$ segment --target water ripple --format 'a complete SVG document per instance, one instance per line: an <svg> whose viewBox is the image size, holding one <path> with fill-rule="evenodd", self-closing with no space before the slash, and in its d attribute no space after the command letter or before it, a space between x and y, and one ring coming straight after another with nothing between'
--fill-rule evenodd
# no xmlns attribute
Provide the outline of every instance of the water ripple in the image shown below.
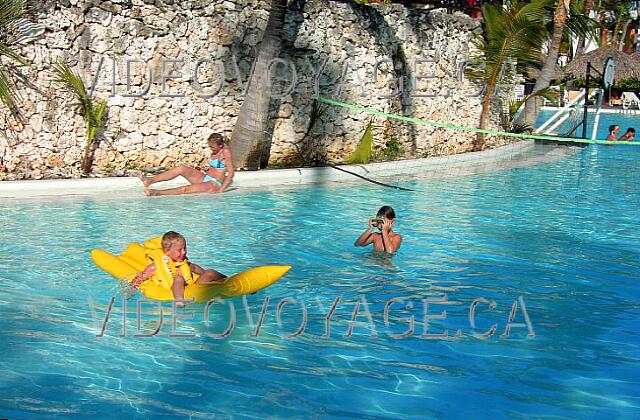
<svg viewBox="0 0 640 420"><path fill-rule="evenodd" d="M0 361L2 393L0 408L9 418L46 417L78 418L96 415L121 418L161 416L206 417L255 417L416 418L449 416L454 408L459 416L523 417L523 413L554 417L630 417L637 412L640 294L640 236L636 214L640 199L639 151L589 147L565 159L536 166L512 165L499 172L469 175L456 168L446 179L430 176L388 180L413 187L414 192L389 190L365 183L228 195L215 200L208 196L161 198L152 207L145 197L51 199L46 207L34 200L1 203L3 240L0 244ZM178 331L193 332L193 337L172 337L170 305L163 306L165 323L156 337L134 337L134 333L154 331L160 315L159 305L145 305L138 331L135 310L136 296L130 297L125 321L119 284L94 266L88 253L93 247L119 252L130 242L158 235L168 229L177 229L188 238L191 259L229 274L262 264L290 264L294 268L275 285L253 296L234 299L236 323L228 338L215 338L229 323L228 307L216 307L205 324L202 305L187 306L178 322ZM352 245L365 228L367 219L383 204L393 204L398 216L396 230L404 235L401 251L391 258ZM536 338L527 338L528 327L513 324L508 338L504 334L515 304L514 323L524 324L523 301ZM104 336L98 337L111 297L116 298ZM449 330L448 340L423 338L426 326L430 334ZM290 297L297 301L282 307L281 322L277 321L277 305ZM287 339L302 323L306 312L305 332ZM265 314L256 337L257 321L268 296ZM408 329L413 321L413 333L405 338L392 337ZM481 337L495 323L495 334ZM542 149L540 159L553 151Z"/></svg>

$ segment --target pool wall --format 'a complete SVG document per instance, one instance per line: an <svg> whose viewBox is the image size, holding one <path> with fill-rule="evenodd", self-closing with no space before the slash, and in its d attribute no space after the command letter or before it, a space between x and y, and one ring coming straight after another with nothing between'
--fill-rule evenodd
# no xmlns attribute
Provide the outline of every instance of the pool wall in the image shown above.
<svg viewBox="0 0 640 420"><path fill-rule="evenodd" d="M35 179L45 176L73 177L81 174L80 163L85 143L85 121L73 110L71 94L52 81L48 69L51 63L64 58L83 76L95 99L107 100L108 118L93 161L93 171L108 176L124 176L129 169L169 168L181 164L196 166L206 163L206 138L214 131L230 137L242 106L247 81L270 10L269 2L232 0L218 2L186 1L92 1L34 2L29 14L30 41L16 48L31 64L23 69L27 78L37 89L20 89L21 109L26 121L13 140L0 143L0 180ZM261 128L269 133L269 164L291 167L303 159L340 160L351 153L371 118L370 114L332 107L324 108L323 115L310 126L309 114L318 95L334 97L360 106L471 127L477 126L481 107L480 86L464 78L462 64L471 60L472 40L481 24L478 20L436 9L417 9L398 4L371 7L342 2L309 0L289 8L283 31L284 47L278 70L272 69L279 82L274 85L270 127ZM385 130L374 129L377 141L382 147L391 137L400 142L409 157L454 154L468 149L474 138L474 133L414 124L409 130L404 123L385 119ZM10 119L3 106L0 110L0 130L5 130L4 118ZM402 104L395 93L402 89Z"/></svg>

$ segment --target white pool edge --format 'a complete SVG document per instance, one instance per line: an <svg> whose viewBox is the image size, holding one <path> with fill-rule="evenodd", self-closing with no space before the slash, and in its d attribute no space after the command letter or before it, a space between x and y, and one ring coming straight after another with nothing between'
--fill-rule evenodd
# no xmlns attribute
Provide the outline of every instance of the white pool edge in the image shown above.
<svg viewBox="0 0 640 420"><path fill-rule="evenodd" d="M468 167L480 165L486 166L512 159L515 154L524 154L535 146L534 140L526 140L489 150L445 156L359 165L341 165L340 168L365 177L410 175L423 174L445 168ZM106 177L98 178L6 181L0 181L0 198L28 198L48 196L94 195L143 193L143 186L137 177ZM259 189L272 187L321 184L342 181L353 181L358 178L346 172L329 167L301 168L236 172L231 190L236 191ZM183 185L187 183L182 177L172 181L155 184L154 187L165 188Z"/></svg>

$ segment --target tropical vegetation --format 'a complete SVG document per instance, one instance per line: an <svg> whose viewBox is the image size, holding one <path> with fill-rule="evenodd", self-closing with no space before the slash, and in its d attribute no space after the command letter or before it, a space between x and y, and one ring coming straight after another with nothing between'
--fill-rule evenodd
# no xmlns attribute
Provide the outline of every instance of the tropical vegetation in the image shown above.
<svg viewBox="0 0 640 420"><path fill-rule="evenodd" d="M624 41L629 24L628 1L592 0L514 0L510 1L485 3L482 7L482 25L484 30L476 43L481 53L466 73L470 78L482 82L484 89L479 127L487 129L491 115L500 114L503 125L511 130L523 130L532 126L542 102L540 98L555 99L549 88L555 77L560 53L571 49L571 43L578 39L577 52L584 48L585 40L593 39L599 32L601 40L613 39L620 46ZM250 77L248 89L231 140L231 146L239 168L256 169L266 166L268 160L269 138L268 115L271 96L271 86L266 79L268 63L279 55L282 42L282 31L287 4L285 0L272 0L268 22L259 49L255 67ZM532 68L540 69L536 77L533 93L518 101L504 103L495 100L508 79L516 74L528 75ZM479 133L474 143L474 149L479 150L484 146L485 134ZM588 18L591 9L598 13L595 21ZM524 106L519 119L515 122L515 115ZM607 31L616 35L607 37ZM358 0L361 4L367 0Z"/></svg>
<svg viewBox="0 0 640 420"><path fill-rule="evenodd" d="M640 80L636 79L624 79L614 84L613 87L614 88L622 89L627 90L640 91Z"/></svg>
<svg viewBox="0 0 640 420"><path fill-rule="evenodd" d="M609 44L622 50L628 35L628 30L632 20L629 11L631 1L619 0L602 0L596 4L593 4L594 10L598 13L600 22L602 29L600 41L600 46Z"/></svg>
<svg viewBox="0 0 640 420"><path fill-rule="evenodd" d="M528 1L507 1L503 4L485 4L482 8L484 30L477 44L483 56L475 62L476 66L467 73L472 78L483 82L486 87L483 98L480 128L487 128L489 116L497 110L490 110L494 98L499 96L501 83L509 82L515 72L534 80L533 94L503 107L501 114L503 125L515 130L533 126L544 98L548 98L548 90L554 81L558 82L558 63L561 52L568 56L575 47L577 56L583 54L586 41L598 39L602 45L611 45L622 50L624 42L629 43L629 29L638 26L633 21L634 17L629 11L630 1L556 0ZM513 113L523 104L524 108L516 124L512 120ZM484 135L479 134L475 146L476 150L482 148ZM588 18L591 11L596 19ZM532 70L536 72L535 78L531 77Z"/></svg>
<svg viewBox="0 0 640 420"><path fill-rule="evenodd" d="M519 133L530 132L534 129L533 125L516 119L517 115L524 104L529 103L531 99L538 98L543 98L547 100L552 104L556 104L558 100L558 93L552 89L547 87L526 95L522 98L517 100L506 100L506 105L502 105L500 111L500 121L502 129L507 132Z"/></svg>
<svg viewBox="0 0 640 420"><path fill-rule="evenodd" d="M81 161L81 168L83 175L87 176L91 172L93 161L93 155L97 145L98 134L103 127L107 109L107 102L94 97L88 92L81 76L75 71L70 68L66 63L59 62L52 65L51 72L54 78L54 82L71 92L75 97L76 101L75 106L77 110L85 119L85 146Z"/></svg>
<svg viewBox="0 0 640 420"><path fill-rule="evenodd" d="M483 31L475 41L476 46L483 55L474 57L472 65L467 71L467 76L474 80L482 82L485 87L483 94L479 128L484 129L488 128L491 115L491 104L492 100L500 90L500 84L506 73L526 73L528 68L539 60L539 52L547 35L545 23L545 13L546 0L535 0L531 1L514 1L509 3L507 7L497 4L485 4L482 8L483 19L482 23ZM485 137L484 133L479 133L474 143L474 150L481 150L484 145Z"/></svg>
<svg viewBox="0 0 640 420"><path fill-rule="evenodd" d="M596 27L595 22L580 13L583 8L582 1L560 0L548 0L546 5L548 26L547 27L548 35L547 50L542 62L542 67L533 88L533 93L548 88L553 80L556 70L562 42L576 37L591 38L595 37ZM542 102L539 96L530 101L526 101L520 122L525 125L534 126Z"/></svg>
<svg viewBox="0 0 640 420"><path fill-rule="evenodd" d="M12 116L20 117L20 105L19 96L17 91L19 82L26 80L18 68L27 65L26 61L12 46L12 39L11 35L15 30L17 24L27 11L26 7L25 0L0 0L0 100L4 106L8 108Z"/></svg>
<svg viewBox="0 0 640 420"><path fill-rule="evenodd" d="M539 104L534 98L552 98L548 88L553 81L559 55L564 51L570 55L570 42L577 40L577 55L584 51L585 41L599 34L600 44L609 44L621 49L630 42L630 30L638 25L629 9L631 1L595 0L509 0L502 2L486 2L482 7L482 22L483 32L475 41L481 53L467 72L468 76L482 83L484 88L479 128L487 129L492 115L501 115L503 126L509 130L522 130L530 126L535 119ZM272 0L265 32L259 45L256 60L230 143L237 166L246 169L258 169L267 165L270 145L269 112L272 99L272 86L269 80L269 65L280 54L288 0ZM18 85L23 78L19 70L26 62L11 44L10 35L26 11L26 0L0 0L0 102L16 116L20 111ZM59 63L51 67L56 82L75 94L77 108L86 120L86 142L81 164L84 175L90 173L93 152L106 116L106 102L94 98L88 93L80 76L65 64ZM495 100L516 74L528 75L532 68L539 68L532 94L516 101ZM326 109L314 104L309 116L308 135L314 125L321 121ZM382 157L390 157L403 153L396 140L388 144ZM474 150L483 148L485 135L479 134L474 143ZM514 122L516 112L525 105L521 121ZM619 83L620 86L637 86L637 79ZM596 15L595 22L586 17L591 10ZM367 159L372 158L370 146ZM369 0L356 0L361 4Z"/></svg>
<svg viewBox="0 0 640 420"><path fill-rule="evenodd" d="M374 144L373 139L373 133L372 120L367 125L363 134L356 148L352 154L346 159L346 163L351 164L365 164L370 162L373 152L373 148Z"/></svg>

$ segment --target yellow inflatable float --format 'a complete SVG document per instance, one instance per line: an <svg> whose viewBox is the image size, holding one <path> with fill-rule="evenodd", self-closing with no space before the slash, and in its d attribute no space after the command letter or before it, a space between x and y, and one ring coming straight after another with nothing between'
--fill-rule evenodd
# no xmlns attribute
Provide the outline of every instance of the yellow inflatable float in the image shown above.
<svg viewBox="0 0 640 420"><path fill-rule="evenodd" d="M159 300L174 300L171 285L178 270L187 281L184 295L184 299L193 299L197 302L206 302L214 298L228 298L253 293L267 287L275 282L290 270L291 266L263 266L247 270L212 284L193 284L199 275L191 273L188 263L176 263L167 258L162 251L161 244L161 238L154 238L145 242L143 246L136 242L132 243L118 256L102 250L96 249L91 251L92 258L97 266L120 280L130 281L147 266L153 262L156 266L156 271L153 277L143 282L140 286L141 293L149 298Z"/></svg>

